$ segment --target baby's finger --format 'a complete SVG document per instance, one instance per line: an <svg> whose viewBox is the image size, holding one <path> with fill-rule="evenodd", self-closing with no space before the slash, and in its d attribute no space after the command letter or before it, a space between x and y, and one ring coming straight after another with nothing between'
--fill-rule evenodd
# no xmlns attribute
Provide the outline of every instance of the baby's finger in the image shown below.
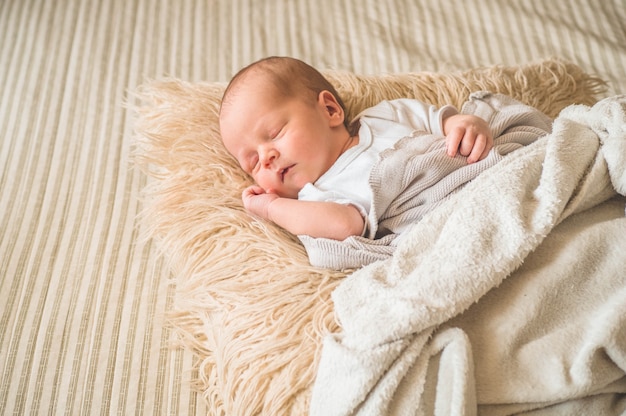
<svg viewBox="0 0 626 416"><path fill-rule="evenodd" d="M463 156L470 156L473 150L476 146L476 142L477 138L474 134L467 131L462 140L459 149L459 153Z"/></svg>
<svg viewBox="0 0 626 416"><path fill-rule="evenodd" d="M264 193L264 189L257 185L253 185L251 186L250 186L245 189L244 190L242 194L244 197L246 196L250 196L262 194Z"/></svg>
<svg viewBox="0 0 626 416"><path fill-rule="evenodd" d="M455 128L447 135L446 140L446 148L448 156L453 157L456 155L460 144L463 138L464 130L462 129Z"/></svg>
<svg viewBox="0 0 626 416"><path fill-rule="evenodd" d="M474 139L473 146L467 155L467 162L472 163L476 162L482 159L483 153L486 149L487 138L481 134Z"/></svg>

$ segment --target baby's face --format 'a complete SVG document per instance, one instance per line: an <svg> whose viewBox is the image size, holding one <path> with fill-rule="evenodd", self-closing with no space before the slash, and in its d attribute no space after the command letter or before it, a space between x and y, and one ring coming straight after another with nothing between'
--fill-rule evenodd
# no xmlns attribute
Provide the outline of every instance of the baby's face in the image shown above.
<svg viewBox="0 0 626 416"><path fill-rule="evenodd" d="M321 102L310 103L298 98L283 99L269 86L247 84L240 87L230 98L220 116L220 129L224 146L237 160L243 169L254 178L257 184L267 191L275 193L282 197L297 198L298 192L308 183L313 183L330 168L340 153L337 149L337 139L333 135L332 123L325 104Z"/></svg>

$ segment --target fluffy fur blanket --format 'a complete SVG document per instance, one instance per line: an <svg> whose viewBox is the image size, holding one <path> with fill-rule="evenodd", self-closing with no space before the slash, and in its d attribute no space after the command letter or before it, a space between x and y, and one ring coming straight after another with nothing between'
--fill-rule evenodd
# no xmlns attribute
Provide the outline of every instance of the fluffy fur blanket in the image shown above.
<svg viewBox="0 0 626 416"><path fill-rule="evenodd" d="M562 405L574 414L618 414L626 407L626 226L623 197L626 193L626 95L603 100L592 107L579 105L566 108L555 120L552 133L493 167L408 231L391 259L374 263L350 275L332 295L342 330L324 340L322 356L313 392L311 410L313 415L380 414L504 414Z"/></svg>

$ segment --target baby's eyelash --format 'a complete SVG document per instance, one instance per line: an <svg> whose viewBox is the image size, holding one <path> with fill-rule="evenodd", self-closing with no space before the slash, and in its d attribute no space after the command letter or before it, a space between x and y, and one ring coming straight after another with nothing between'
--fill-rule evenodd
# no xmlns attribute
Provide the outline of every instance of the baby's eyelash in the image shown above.
<svg viewBox="0 0 626 416"><path fill-rule="evenodd" d="M278 139L278 138L283 130L284 128L284 126L274 132L269 136L272 141Z"/></svg>

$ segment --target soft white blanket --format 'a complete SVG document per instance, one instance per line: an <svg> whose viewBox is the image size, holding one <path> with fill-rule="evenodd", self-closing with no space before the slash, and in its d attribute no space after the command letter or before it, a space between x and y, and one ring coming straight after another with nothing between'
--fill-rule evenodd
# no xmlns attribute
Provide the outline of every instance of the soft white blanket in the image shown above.
<svg viewBox="0 0 626 416"><path fill-rule="evenodd" d="M624 199L616 194L626 195L626 96L608 98L591 107L569 106L555 119L552 133L492 168L410 229L391 259L370 264L349 276L332 295L343 332L326 337L311 403L312 415L451 414L507 414L535 409L588 413L620 414L626 406L626 220L624 216Z"/></svg>

